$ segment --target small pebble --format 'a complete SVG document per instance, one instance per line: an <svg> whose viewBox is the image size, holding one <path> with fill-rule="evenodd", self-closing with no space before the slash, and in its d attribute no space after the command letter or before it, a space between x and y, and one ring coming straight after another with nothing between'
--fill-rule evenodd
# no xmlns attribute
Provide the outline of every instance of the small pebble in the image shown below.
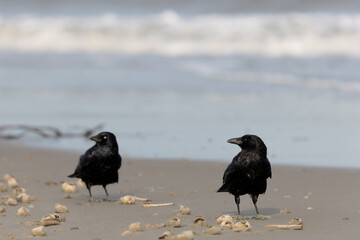
<svg viewBox="0 0 360 240"><path fill-rule="evenodd" d="M44 227L42 226L34 228L32 230L32 235L35 236L46 236L46 232Z"/></svg>
<svg viewBox="0 0 360 240"><path fill-rule="evenodd" d="M140 222L136 222L131 224L130 224L128 228L128 230L133 232L138 231L138 232L142 231L143 227L141 223Z"/></svg>
<svg viewBox="0 0 360 240"><path fill-rule="evenodd" d="M77 191L76 186L77 185L70 184L65 182L65 183L62 184L62 191L68 193L75 193Z"/></svg>
<svg viewBox="0 0 360 240"><path fill-rule="evenodd" d="M62 205L58 203L57 202L54 206L55 212L58 213L64 213L68 212L68 208L64 205Z"/></svg>
<svg viewBox="0 0 360 240"><path fill-rule="evenodd" d="M121 236L126 237L132 236L133 234L131 231L127 230L125 231L121 234Z"/></svg>
<svg viewBox="0 0 360 240"><path fill-rule="evenodd" d="M12 178L13 178L13 176L9 174L5 174L4 176L4 180L7 181Z"/></svg>
<svg viewBox="0 0 360 240"><path fill-rule="evenodd" d="M18 186L18 184L15 178L14 177L10 178L7 182L9 187L12 188L17 188Z"/></svg>
<svg viewBox="0 0 360 240"><path fill-rule="evenodd" d="M22 208L19 208L17 212L17 216L21 217L25 217L30 215L30 210L24 207L20 207Z"/></svg>
<svg viewBox="0 0 360 240"><path fill-rule="evenodd" d="M6 202L5 203L6 205L15 206L18 204L17 200L13 198L8 198Z"/></svg>

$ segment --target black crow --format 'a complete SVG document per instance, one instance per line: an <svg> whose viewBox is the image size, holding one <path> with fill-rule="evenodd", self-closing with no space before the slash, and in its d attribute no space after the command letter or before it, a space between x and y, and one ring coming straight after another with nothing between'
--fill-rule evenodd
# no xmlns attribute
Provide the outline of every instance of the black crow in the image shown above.
<svg viewBox="0 0 360 240"><path fill-rule="evenodd" d="M98 185L102 185L107 195L107 199L110 200L106 187L107 184L116 183L118 182L118 171L121 166L121 157L118 152L118 146L115 135L109 132L102 132L97 135L89 138L97 143L85 152L84 154L80 156L80 159L74 173L68 176L74 178L74 177L82 179L85 183L89 192L90 196L90 201L94 200L92 199L91 186Z"/></svg>
<svg viewBox="0 0 360 240"><path fill-rule="evenodd" d="M258 136L252 135L244 135L243 137L230 139L226 142L239 145L241 147L242 151L235 156L225 171L223 177L223 185L216 192L228 192L233 195L234 195L239 215L240 215L240 195L250 194L257 214L260 215L256 204L259 194L265 193L267 186L267 178L272 177L271 166L267 158L267 148L262 140Z"/></svg>

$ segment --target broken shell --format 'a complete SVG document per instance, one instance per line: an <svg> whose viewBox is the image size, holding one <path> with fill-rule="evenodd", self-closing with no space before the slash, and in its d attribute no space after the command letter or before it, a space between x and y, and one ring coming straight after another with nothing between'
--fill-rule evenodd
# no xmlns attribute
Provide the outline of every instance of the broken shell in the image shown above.
<svg viewBox="0 0 360 240"><path fill-rule="evenodd" d="M15 178L14 177L10 178L7 182L9 187L12 188L17 188L18 186L18 184Z"/></svg>
<svg viewBox="0 0 360 240"><path fill-rule="evenodd" d="M179 240L192 240L194 239L194 235L192 231L188 230L176 235L176 239Z"/></svg>
<svg viewBox="0 0 360 240"><path fill-rule="evenodd" d="M30 210L24 207L20 207L22 208L19 208L17 212L17 216L26 217L24 216L29 216L30 214Z"/></svg>
<svg viewBox="0 0 360 240"><path fill-rule="evenodd" d="M199 216L195 218L193 222L195 226L203 227L207 227L208 225L207 220L200 216Z"/></svg>
<svg viewBox="0 0 360 240"><path fill-rule="evenodd" d="M135 197L134 197L130 195L127 195L120 198L120 203L123 204L135 204Z"/></svg>
<svg viewBox="0 0 360 240"><path fill-rule="evenodd" d="M7 190L7 188L5 184L1 182L0 183L0 192L6 192Z"/></svg>
<svg viewBox="0 0 360 240"><path fill-rule="evenodd" d="M79 187L86 187L85 181L84 183L80 178L76 183L76 186Z"/></svg>
<svg viewBox="0 0 360 240"><path fill-rule="evenodd" d="M4 213L6 210L7 209L3 206L0 206L0 213Z"/></svg>
<svg viewBox="0 0 360 240"><path fill-rule="evenodd" d="M18 204L17 200L13 198L8 198L6 202L5 203L6 205L15 206Z"/></svg>
<svg viewBox="0 0 360 240"><path fill-rule="evenodd" d="M7 181L11 178L13 178L15 177L9 174L4 174L4 180Z"/></svg>
<svg viewBox="0 0 360 240"><path fill-rule="evenodd" d="M147 202L152 201L150 199L138 197L136 196L134 196L135 200L136 201Z"/></svg>
<svg viewBox="0 0 360 240"><path fill-rule="evenodd" d="M132 232L136 231L140 231L138 232L142 231L143 227L141 223L140 222L136 222L131 224L130 224L128 228L130 232L131 230Z"/></svg>
<svg viewBox="0 0 360 240"><path fill-rule="evenodd" d="M46 215L46 216L42 218L41 223L44 226L56 225L60 224L61 220L59 215L53 214L50 214Z"/></svg>
<svg viewBox="0 0 360 240"><path fill-rule="evenodd" d="M176 211L175 212L175 213L179 213L181 215L189 215L190 213L190 208L186 207L182 205L180 205L180 209Z"/></svg>
<svg viewBox="0 0 360 240"><path fill-rule="evenodd" d="M68 208L64 205L62 205L58 203L57 202L54 206L55 212L58 213L64 213L68 212Z"/></svg>
<svg viewBox="0 0 360 240"><path fill-rule="evenodd" d="M64 192L71 193L75 193L77 191L76 186L77 185L70 184L65 182L65 183L62 184L62 191Z"/></svg>
<svg viewBox="0 0 360 240"><path fill-rule="evenodd" d="M26 191L26 189L24 188L16 187L13 191L13 195L16 196L17 196L22 193L25 193Z"/></svg>
<svg viewBox="0 0 360 240"><path fill-rule="evenodd" d="M126 237L131 236L134 234L130 231L127 230L125 231L121 234L121 236Z"/></svg>
<svg viewBox="0 0 360 240"><path fill-rule="evenodd" d="M31 196L25 193L22 193L17 196L17 201L23 203L30 203L31 201Z"/></svg>
<svg viewBox="0 0 360 240"><path fill-rule="evenodd" d="M216 226L212 226L208 228L205 230L206 235L207 234L214 235L220 235L221 233L220 228L219 228Z"/></svg>
<svg viewBox="0 0 360 240"><path fill-rule="evenodd" d="M181 220L178 218L173 218L175 219L171 219L167 221L166 226L167 227L174 227L174 228L182 226L181 225Z"/></svg>
<svg viewBox="0 0 360 240"><path fill-rule="evenodd" d="M223 222L227 222L232 221L232 217L229 215L223 215L217 218L217 223L220 224Z"/></svg>
<svg viewBox="0 0 360 240"><path fill-rule="evenodd" d="M145 225L145 229L149 230L153 230L158 229L165 227L165 224L161 223L163 224L147 224Z"/></svg>
<svg viewBox="0 0 360 240"><path fill-rule="evenodd" d="M251 231L252 228L250 224L247 220L242 221L238 222L233 226L232 230L236 232L246 232Z"/></svg>
<svg viewBox="0 0 360 240"><path fill-rule="evenodd" d="M45 236L46 234L45 228L42 226L34 228L32 230L32 235L35 236Z"/></svg>
<svg viewBox="0 0 360 240"><path fill-rule="evenodd" d="M173 237L173 235L172 231L168 230L170 231L166 231L161 235L160 235L158 239L160 240L170 238L172 235Z"/></svg>
<svg viewBox="0 0 360 240"><path fill-rule="evenodd" d="M234 224L232 221L225 221L227 222L223 222L220 224L220 228L223 230L231 230L233 228Z"/></svg>
<svg viewBox="0 0 360 240"><path fill-rule="evenodd" d="M290 225L303 225L303 223L302 219L298 218L292 218L290 222L287 223Z"/></svg>

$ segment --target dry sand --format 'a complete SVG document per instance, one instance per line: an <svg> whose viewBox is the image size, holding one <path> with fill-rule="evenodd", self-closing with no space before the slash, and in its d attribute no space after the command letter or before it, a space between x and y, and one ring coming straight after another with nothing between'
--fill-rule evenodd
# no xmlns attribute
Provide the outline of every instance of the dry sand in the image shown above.
<svg viewBox="0 0 360 240"><path fill-rule="evenodd" d="M88 192L86 188L78 188L78 192L70 194L71 198L65 199L61 187L62 182L75 182L65 176L73 172L78 160L79 153L73 153L57 151L15 147L1 143L0 148L0 172L1 182L5 183L3 176L7 173L14 175L21 187L25 188L27 193L38 198L37 201L16 206L5 206L7 212L0 214L0 236L5 239L21 239L34 238L29 234L34 226L28 226L27 222L39 220L47 214L54 212L54 204L59 203L68 207L69 212L61 214L67 219L59 225L46 227L47 236L43 239L157 239L165 231L171 229L175 234L188 230L196 232L194 239L310 239L355 239L359 236L360 216L360 191L358 185L360 181L360 171L356 169L332 169L301 167L273 166L273 179L269 179L267 193L259 197L258 205L260 213L272 217L268 220L249 220L253 230L244 233L222 230L221 235L213 236L204 234L205 228L191 226L196 216L203 216L210 225L217 225L215 217L225 214L236 215L236 207L233 197L226 193L215 193L216 189L221 185L222 174L228 164L202 161L173 160L169 161L155 160L123 159L123 165L119 173L119 184L108 185L108 190L114 202L100 201L106 197L101 186L93 186L93 196L99 201L88 203ZM181 228L166 228L136 232L130 237L120 236L132 222L140 222L144 225L166 223L167 220L176 216L173 212L178 209L181 204L191 208L190 215L178 216L182 222ZM155 203L173 202L175 206L151 208L144 208L139 201L132 205L124 205L117 202L120 197L128 194L151 199ZM294 217L301 218L304 223L304 230L279 230L271 231L264 229L267 224L286 224ZM255 211L249 196L242 196L240 205L243 216L255 216ZM17 211L22 205L30 210L30 217L17 217ZM11 195L13 191L0 193L1 201L5 201L6 195ZM291 213L280 213L283 208L287 209ZM54 186L46 185L50 181L58 184Z"/></svg>

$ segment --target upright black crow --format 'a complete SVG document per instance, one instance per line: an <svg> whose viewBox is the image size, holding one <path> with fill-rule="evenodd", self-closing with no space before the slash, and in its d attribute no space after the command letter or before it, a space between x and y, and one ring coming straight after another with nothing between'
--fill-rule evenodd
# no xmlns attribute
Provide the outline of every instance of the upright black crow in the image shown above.
<svg viewBox="0 0 360 240"><path fill-rule="evenodd" d="M267 149L263 141L258 136L252 135L245 135L242 137L229 139L228 142L239 145L243 150L235 156L225 171L223 177L223 185L216 192L228 192L233 195L234 195L239 215L240 215L240 195L250 194L255 207L256 212L259 216L259 212L256 204L259 194L265 193L267 186L267 178L272 177L271 166L267 158Z"/></svg>
<svg viewBox="0 0 360 240"><path fill-rule="evenodd" d="M96 142L96 144L85 152L84 154L80 156L80 159L74 173L67 177L72 177L81 178L85 183L89 192L90 196L90 201L93 200L91 190L91 186L98 185L102 185L106 193L108 201L110 199L106 187L107 184L116 183L118 182L118 171L121 165L121 157L118 152L118 146L115 135L109 132L102 132L97 135L90 138L92 140Z"/></svg>

